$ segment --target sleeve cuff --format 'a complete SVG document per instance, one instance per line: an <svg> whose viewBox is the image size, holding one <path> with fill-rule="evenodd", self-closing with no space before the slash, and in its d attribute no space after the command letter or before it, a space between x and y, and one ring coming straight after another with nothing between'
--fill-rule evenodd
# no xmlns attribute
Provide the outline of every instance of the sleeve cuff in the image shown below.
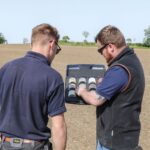
<svg viewBox="0 0 150 150"><path fill-rule="evenodd" d="M67 107L62 106L64 107L61 107L55 111L54 111L50 113L47 114L52 117L63 113L67 111L66 108Z"/></svg>

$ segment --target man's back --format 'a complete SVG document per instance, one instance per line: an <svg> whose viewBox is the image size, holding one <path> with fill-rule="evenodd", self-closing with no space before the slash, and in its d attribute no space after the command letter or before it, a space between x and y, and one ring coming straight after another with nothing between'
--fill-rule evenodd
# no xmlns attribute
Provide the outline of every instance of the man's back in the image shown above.
<svg viewBox="0 0 150 150"><path fill-rule="evenodd" d="M50 130L46 127L48 120L48 114L54 115L54 111L50 110L51 106L50 107L51 103L56 103L52 102L59 98L52 95L56 93L54 93L57 88L62 90L58 90L63 92L63 86L63 82L61 77L56 71L49 67L49 62L45 57L40 54L32 52L28 52L26 56L22 58L13 61L4 66L1 70L0 76L2 74L0 82L0 104L1 108L0 113L0 131L6 136L18 137L28 139L43 140L47 140L50 136ZM55 109L53 105L51 109ZM66 109L64 108L61 110L63 111ZM49 108L48 107L49 104Z"/></svg>

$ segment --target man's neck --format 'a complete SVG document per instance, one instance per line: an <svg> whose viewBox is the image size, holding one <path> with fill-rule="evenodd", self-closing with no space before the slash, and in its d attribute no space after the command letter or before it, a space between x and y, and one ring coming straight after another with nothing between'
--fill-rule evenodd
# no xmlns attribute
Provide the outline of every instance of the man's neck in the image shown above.
<svg viewBox="0 0 150 150"><path fill-rule="evenodd" d="M45 48L38 46L33 46L31 49L31 51L38 53L40 53L40 54L45 56L47 59L47 54L46 50L43 49Z"/></svg>
<svg viewBox="0 0 150 150"><path fill-rule="evenodd" d="M115 56L113 57L116 58L127 46L126 45L122 47L117 49L117 52Z"/></svg>
<svg viewBox="0 0 150 150"><path fill-rule="evenodd" d="M116 54L112 57L112 59L107 62L108 66L120 53L127 47L126 45L118 49L117 50Z"/></svg>

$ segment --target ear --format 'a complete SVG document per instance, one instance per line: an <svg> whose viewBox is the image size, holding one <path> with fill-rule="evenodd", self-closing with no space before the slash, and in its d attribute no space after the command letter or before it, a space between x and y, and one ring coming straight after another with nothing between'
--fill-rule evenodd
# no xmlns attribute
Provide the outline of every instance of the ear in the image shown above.
<svg viewBox="0 0 150 150"><path fill-rule="evenodd" d="M53 50L54 42L54 40L50 41L49 40L48 47L48 48L50 51Z"/></svg>
<svg viewBox="0 0 150 150"><path fill-rule="evenodd" d="M49 45L51 48L53 44L53 40L49 41Z"/></svg>
<svg viewBox="0 0 150 150"><path fill-rule="evenodd" d="M55 44L55 40L52 40L51 43L53 47Z"/></svg>
<svg viewBox="0 0 150 150"><path fill-rule="evenodd" d="M110 52L113 53L114 53L115 49L115 45L110 43L109 46Z"/></svg>

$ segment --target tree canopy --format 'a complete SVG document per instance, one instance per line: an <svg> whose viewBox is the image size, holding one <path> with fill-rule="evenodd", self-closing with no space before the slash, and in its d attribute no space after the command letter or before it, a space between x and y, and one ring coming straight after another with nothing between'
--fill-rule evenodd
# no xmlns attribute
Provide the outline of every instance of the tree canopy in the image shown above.
<svg viewBox="0 0 150 150"><path fill-rule="evenodd" d="M62 41L67 42L70 40L69 36L66 35L62 37Z"/></svg>
<svg viewBox="0 0 150 150"><path fill-rule="evenodd" d="M127 38L126 41L129 45L130 44L132 43L132 39L131 38Z"/></svg>
<svg viewBox="0 0 150 150"><path fill-rule="evenodd" d="M87 37L89 36L89 32L87 31L83 31L82 35L85 37L84 42L87 42Z"/></svg>
<svg viewBox="0 0 150 150"><path fill-rule="evenodd" d="M150 25L148 28L144 30L145 35L144 44L144 45L149 47L150 45Z"/></svg>
<svg viewBox="0 0 150 150"><path fill-rule="evenodd" d="M2 33L0 33L0 44L2 44L6 42L6 40Z"/></svg>

